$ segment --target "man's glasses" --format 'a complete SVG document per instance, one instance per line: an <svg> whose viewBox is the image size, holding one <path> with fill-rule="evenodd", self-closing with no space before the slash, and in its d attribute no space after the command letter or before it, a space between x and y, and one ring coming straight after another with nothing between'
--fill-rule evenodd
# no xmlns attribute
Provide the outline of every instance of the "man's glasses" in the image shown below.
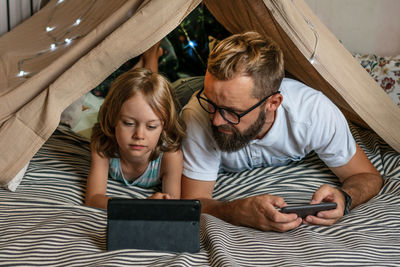
<svg viewBox="0 0 400 267"><path fill-rule="evenodd" d="M275 92L271 94L264 98L244 112L240 114L239 114L232 110L231 109L218 107L216 104L209 100L201 96L201 94L204 90L204 86L197 94L196 96L200 105L205 111L211 114L215 114L217 110L218 110L222 117L229 123L234 124L234 125L239 124L240 120L240 118L247 114L256 108L269 98L271 96L275 94L280 93L280 91Z"/></svg>

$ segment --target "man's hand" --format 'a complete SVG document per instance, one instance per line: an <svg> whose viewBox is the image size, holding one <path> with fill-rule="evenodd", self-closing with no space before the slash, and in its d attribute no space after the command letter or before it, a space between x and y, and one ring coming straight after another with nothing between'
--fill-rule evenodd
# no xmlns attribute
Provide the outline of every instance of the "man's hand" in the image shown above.
<svg viewBox="0 0 400 267"><path fill-rule="evenodd" d="M225 207L232 211L231 218L233 224L246 226L259 229L265 231L271 230L279 232L284 232L298 227L301 223L303 219L298 218L296 214L285 214L278 211L277 209L286 206L285 200L281 197L265 194L232 201L226 203Z"/></svg>
<svg viewBox="0 0 400 267"><path fill-rule="evenodd" d="M188 178L182 175L182 199L200 199L202 206L202 213L206 213L214 216L232 224L237 225L251 227L265 231L270 230L284 232L298 227L301 223L302 219L298 218L296 214L283 214L276 209L287 206L283 198L266 194L225 202L212 199L212 193L215 185L215 181L201 181Z"/></svg>
<svg viewBox="0 0 400 267"><path fill-rule="evenodd" d="M321 211L315 216L309 215L302 221L306 224L327 225L332 225L336 222L343 216L345 208L345 198L343 194L338 189L328 185L324 184L315 192L310 203L311 204L317 204L323 202L337 202L337 208L332 210Z"/></svg>
<svg viewBox="0 0 400 267"><path fill-rule="evenodd" d="M350 161L345 165L338 167L331 167L332 172L337 176L342 184L341 189L347 193L352 198L351 207L352 208L366 202L379 193L380 190L383 184L383 179L379 173L369 160L363 150L356 144L356 152ZM322 185L314 194L310 203L319 203L323 201L328 202L336 202L338 205L336 209L328 211L323 211L318 213L317 216L309 216L305 218L304 223L323 225L331 225L338 221L343 216L345 208L345 197L341 191L328 185Z"/></svg>

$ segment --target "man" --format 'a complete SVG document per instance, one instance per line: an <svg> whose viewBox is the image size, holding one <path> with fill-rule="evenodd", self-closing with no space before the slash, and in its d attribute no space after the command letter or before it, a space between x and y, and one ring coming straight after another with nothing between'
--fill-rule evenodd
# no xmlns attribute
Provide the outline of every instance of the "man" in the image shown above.
<svg viewBox="0 0 400 267"><path fill-rule="evenodd" d="M260 229L284 232L298 227L302 222L308 224L331 225L340 219L349 209L367 201L378 193L382 186L382 178L352 137L346 119L335 105L320 92L310 88L295 80L284 78L283 54L276 44L253 31L229 37L218 44L210 54L204 82L204 88L194 95L181 113L187 126L187 137L183 142L184 162L182 181L182 198L195 198L201 200L203 213L207 213L231 223ZM212 194L219 170L239 172L257 167L283 165L294 159L299 160L314 150L342 183L341 189L324 184L314 193L310 203L337 202L337 209L319 212L316 217L310 215L303 219L294 214L281 213L276 209L287 205L283 198L266 194L225 202L212 199Z"/></svg>

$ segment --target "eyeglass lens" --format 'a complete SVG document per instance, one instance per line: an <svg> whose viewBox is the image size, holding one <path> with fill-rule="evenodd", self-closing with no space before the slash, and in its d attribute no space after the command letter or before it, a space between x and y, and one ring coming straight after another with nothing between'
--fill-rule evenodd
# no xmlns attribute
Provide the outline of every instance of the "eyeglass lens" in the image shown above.
<svg viewBox="0 0 400 267"><path fill-rule="evenodd" d="M209 113L214 114L216 111L218 109L222 117L226 120L232 123L237 123L239 122L239 118L238 115L223 108L217 108L214 104L207 100L201 97L199 100L202 107Z"/></svg>

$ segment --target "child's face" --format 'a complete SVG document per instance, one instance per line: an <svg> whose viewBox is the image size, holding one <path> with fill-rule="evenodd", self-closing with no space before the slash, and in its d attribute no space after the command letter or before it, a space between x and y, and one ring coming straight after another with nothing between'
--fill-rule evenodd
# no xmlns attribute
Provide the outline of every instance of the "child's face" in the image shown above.
<svg viewBox="0 0 400 267"><path fill-rule="evenodd" d="M163 124L159 117L152 110L141 93L138 93L123 103L115 130L116 137L119 147L120 156L128 160L139 160L148 159L152 151L156 146L163 128Z"/></svg>

